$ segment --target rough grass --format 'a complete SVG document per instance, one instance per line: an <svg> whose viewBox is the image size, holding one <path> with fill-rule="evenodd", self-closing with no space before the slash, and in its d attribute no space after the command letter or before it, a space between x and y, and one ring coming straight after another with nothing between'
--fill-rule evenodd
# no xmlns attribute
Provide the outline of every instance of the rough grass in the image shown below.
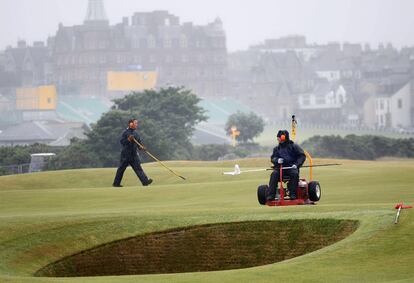
<svg viewBox="0 0 414 283"><path fill-rule="evenodd" d="M399 224L393 225L395 213L394 205L398 202L414 204L414 160L376 161L336 161L344 165L336 167L320 167L314 169L314 179L321 181L322 199L316 206L276 207L265 207L258 204L256 194L257 186L268 182L269 172L259 172L234 177L221 175L222 171L232 171L236 162L244 169L269 166L267 159L253 159L234 162L172 162L166 163L189 179L183 181L154 164L147 164L143 167L155 181L149 188L142 188L129 168L125 177L123 190L110 187L116 169L97 169L60 171L25 175L0 177L0 282L209 282L272 282L276 279L285 282L414 282L414 271L411 264L414 257L414 209L402 211ZM350 236L337 243L305 255L273 264L251 268L221 271L154 275L64 278L65 279L33 277L34 273L41 268L60 259L109 242L165 230L204 224L264 220L326 219L353 220L361 222L358 230ZM332 162L332 160L315 160L315 162ZM308 171L304 169L300 172L307 177Z"/></svg>

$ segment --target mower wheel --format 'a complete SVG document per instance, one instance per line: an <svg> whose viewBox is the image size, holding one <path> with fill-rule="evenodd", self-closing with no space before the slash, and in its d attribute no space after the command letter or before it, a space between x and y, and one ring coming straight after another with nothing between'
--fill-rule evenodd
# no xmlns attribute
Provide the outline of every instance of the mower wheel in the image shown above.
<svg viewBox="0 0 414 283"><path fill-rule="evenodd" d="M309 199L312 201L319 201L321 196L321 187L318 181L310 181L308 185Z"/></svg>
<svg viewBox="0 0 414 283"><path fill-rule="evenodd" d="M265 205L267 200L266 197L266 193L268 190L268 185L260 185L258 188L257 192L258 200L261 205Z"/></svg>

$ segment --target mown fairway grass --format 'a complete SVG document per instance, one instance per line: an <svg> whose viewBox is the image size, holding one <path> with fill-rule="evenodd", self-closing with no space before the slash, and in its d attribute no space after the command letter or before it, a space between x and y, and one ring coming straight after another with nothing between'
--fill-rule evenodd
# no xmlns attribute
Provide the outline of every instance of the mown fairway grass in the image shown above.
<svg viewBox="0 0 414 283"><path fill-rule="evenodd" d="M0 177L0 282L213 282L359 282L414 282L414 209L402 211L399 224L393 225L395 213L394 205L401 200L408 204L414 204L414 160L376 161L314 160L314 163L339 162L344 166L314 168L314 178L321 182L323 199L315 206L276 207L262 207L257 203L256 189L259 184L267 183L269 172L251 173L234 177L221 175L222 171L232 171L236 162L243 168L259 168L268 166L267 159L249 159L240 161L214 162L168 162L170 166L189 179L183 181L154 164L147 164L143 166L155 182L151 187L144 188L137 184L137 179L129 168L124 178L124 189L115 189L110 186L116 169L95 169L51 172L13 176ZM309 254L279 263L244 269L213 272L109 277L49 278L31 277L38 269L58 259L101 244L136 235L179 227L214 223L259 220L320 219L324 218L358 220L360 225L357 231L342 241ZM304 168L301 173L306 176L308 171Z"/></svg>

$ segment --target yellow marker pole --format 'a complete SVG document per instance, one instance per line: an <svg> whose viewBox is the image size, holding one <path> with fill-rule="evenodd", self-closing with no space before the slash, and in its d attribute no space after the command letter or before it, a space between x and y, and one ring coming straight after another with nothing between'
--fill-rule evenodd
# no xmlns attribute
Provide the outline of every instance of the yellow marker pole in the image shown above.
<svg viewBox="0 0 414 283"><path fill-rule="evenodd" d="M232 144L234 148L236 145L236 137L240 135L240 131L238 131L236 126L232 126L231 128Z"/></svg>
<svg viewBox="0 0 414 283"><path fill-rule="evenodd" d="M296 135L296 130L297 122L295 118L295 115L292 115L291 133L291 138L289 138L293 141L295 141Z"/></svg>

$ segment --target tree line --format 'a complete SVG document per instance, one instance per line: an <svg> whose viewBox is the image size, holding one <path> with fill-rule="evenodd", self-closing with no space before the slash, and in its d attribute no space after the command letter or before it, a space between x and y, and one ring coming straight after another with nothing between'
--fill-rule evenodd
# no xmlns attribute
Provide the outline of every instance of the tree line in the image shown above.
<svg viewBox="0 0 414 283"><path fill-rule="evenodd" d="M238 112L230 116L225 126L225 130L229 135L231 127L236 126L241 133L237 138L240 143L236 148L229 145L192 145L190 139L195 129L196 124L207 119L205 112L198 104L201 100L190 91L182 88L172 87L158 90L148 90L141 92L134 92L122 98L114 100L114 105L111 110L103 114L83 140L73 139L70 145L65 147L54 147L37 144L28 146L0 147L0 175L5 174L4 166L30 162L30 153L53 152L58 155L47 163L46 170L82 168L117 167L119 160L121 147L119 140L122 130L127 127L127 121L133 117L139 120L139 133L147 149L162 160L216 160L223 157L243 158L255 153L262 153L272 150L254 144L253 139L263 131L264 121L254 113L244 113ZM315 157L324 157L371 160L386 156L403 157L414 157L414 139L394 139L376 136L363 136L349 135L344 137L336 136L314 136L302 143L303 147ZM143 161L148 160L146 155L141 154Z"/></svg>
<svg viewBox="0 0 414 283"><path fill-rule="evenodd" d="M414 158L414 138L402 139L397 139L384 137L380 136L370 135L356 136L358 135L348 135L344 137L331 135L333 136L314 136L303 142L302 145L312 156L319 157L325 157L349 159L369 160L373 160L384 157Z"/></svg>

